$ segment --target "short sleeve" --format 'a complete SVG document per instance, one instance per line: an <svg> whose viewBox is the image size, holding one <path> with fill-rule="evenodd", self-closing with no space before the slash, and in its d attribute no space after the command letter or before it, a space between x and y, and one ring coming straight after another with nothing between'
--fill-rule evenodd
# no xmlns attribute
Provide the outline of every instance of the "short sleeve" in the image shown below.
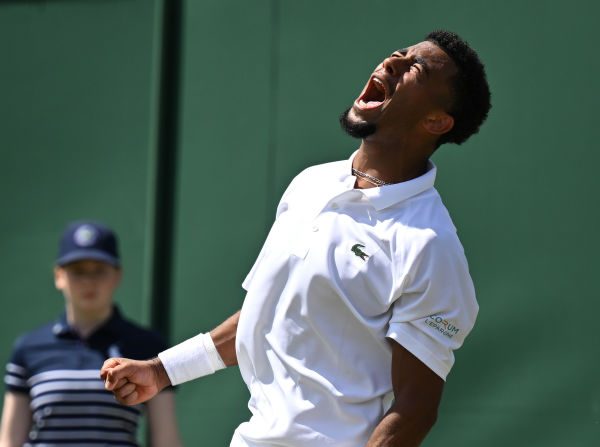
<svg viewBox="0 0 600 447"><path fill-rule="evenodd" d="M4 380L6 391L29 394L30 388L27 382L29 375L25 364L21 339L19 339L14 344L10 359L6 365Z"/></svg>
<svg viewBox="0 0 600 447"><path fill-rule="evenodd" d="M398 297L392 307L392 314L386 336L396 341L413 354L439 376L445 380L454 363L454 351L460 347L473 327L478 312L478 308L473 285L462 246L454 233L441 236L436 235L426 243L406 273L397 292Z"/></svg>

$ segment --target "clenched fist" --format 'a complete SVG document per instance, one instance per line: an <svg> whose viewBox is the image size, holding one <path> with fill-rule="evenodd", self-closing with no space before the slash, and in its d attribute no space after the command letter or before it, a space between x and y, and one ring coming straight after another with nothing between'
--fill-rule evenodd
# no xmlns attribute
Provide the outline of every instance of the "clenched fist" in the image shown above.
<svg viewBox="0 0 600 447"><path fill-rule="evenodd" d="M170 384L168 376L162 364L158 358L142 361L123 358L110 358L105 361L99 375L104 380L106 389L113 392L117 400L121 403L127 405L134 405L145 402L153 397L164 388Z"/></svg>

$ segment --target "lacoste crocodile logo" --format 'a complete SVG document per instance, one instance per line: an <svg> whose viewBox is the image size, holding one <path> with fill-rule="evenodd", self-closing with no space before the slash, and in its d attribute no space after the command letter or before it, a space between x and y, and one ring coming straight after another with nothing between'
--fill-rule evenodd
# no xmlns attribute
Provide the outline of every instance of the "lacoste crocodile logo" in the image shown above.
<svg viewBox="0 0 600 447"><path fill-rule="evenodd" d="M356 256L362 258L360 259L365 260L370 256L361 250L366 247L362 244L358 243L354 245L353 245L351 249L351 250Z"/></svg>

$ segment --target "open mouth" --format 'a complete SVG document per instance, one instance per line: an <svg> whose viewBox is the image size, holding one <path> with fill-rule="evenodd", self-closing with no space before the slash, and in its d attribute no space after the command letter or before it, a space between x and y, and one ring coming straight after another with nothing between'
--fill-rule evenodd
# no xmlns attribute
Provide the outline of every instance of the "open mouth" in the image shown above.
<svg viewBox="0 0 600 447"><path fill-rule="evenodd" d="M386 87L384 83L379 79L372 76L363 94L358 98L357 102L359 107L369 109L378 107L382 105L386 98Z"/></svg>

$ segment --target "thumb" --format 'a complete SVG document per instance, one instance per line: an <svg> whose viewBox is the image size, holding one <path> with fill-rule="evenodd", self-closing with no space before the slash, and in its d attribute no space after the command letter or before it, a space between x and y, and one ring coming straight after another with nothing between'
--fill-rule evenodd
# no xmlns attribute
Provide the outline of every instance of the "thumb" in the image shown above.
<svg viewBox="0 0 600 447"><path fill-rule="evenodd" d="M123 379L126 379L130 373L130 365L127 359L119 358L112 358L105 361L100 373L101 378L105 381L105 387L108 391L114 389L118 384L123 382Z"/></svg>
<svg viewBox="0 0 600 447"><path fill-rule="evenodd" d="M124 361L126 359L118 358L110 358L106 360L105 360L100 370L100 377L105 380L108 373L108 371L112 370L114 368Z"/></svg>

